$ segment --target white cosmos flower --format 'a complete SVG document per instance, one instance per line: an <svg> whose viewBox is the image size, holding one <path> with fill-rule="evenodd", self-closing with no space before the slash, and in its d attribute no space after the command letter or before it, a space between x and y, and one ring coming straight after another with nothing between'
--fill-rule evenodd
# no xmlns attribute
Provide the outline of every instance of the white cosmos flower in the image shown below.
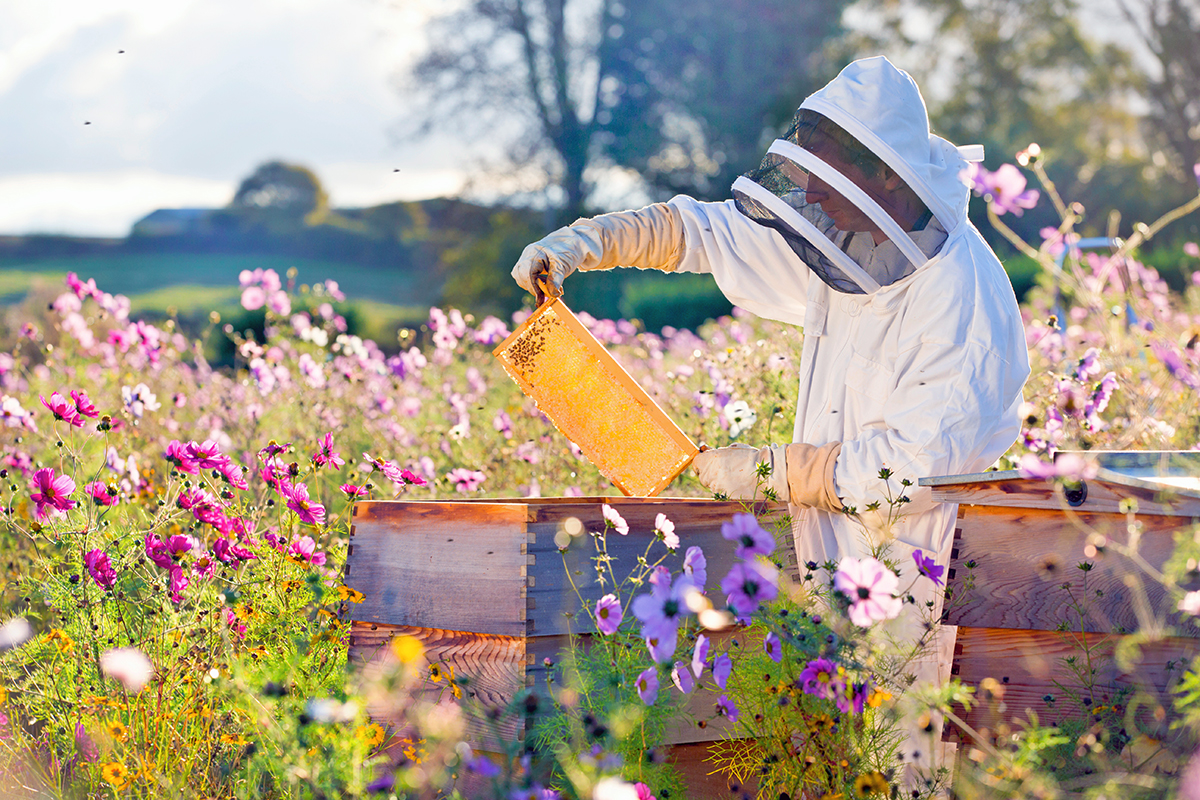
<svg viewBox="0 0 1200 800"><path fill-rule="evenodd" d="M723 412L730 425L730 436L735 438L755 424L757 416L746 401L739 400L728 403L725 407Z"/></svg>

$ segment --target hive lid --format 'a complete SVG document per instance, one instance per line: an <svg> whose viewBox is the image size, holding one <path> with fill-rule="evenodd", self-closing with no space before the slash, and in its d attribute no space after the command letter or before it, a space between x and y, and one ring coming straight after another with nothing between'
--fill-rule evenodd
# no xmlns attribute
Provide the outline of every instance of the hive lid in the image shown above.
<svg viewBox="0 0 1200 800"><path fill-rule="evenodd" d="M494 355L527 396L531 397L540 409L624 495L644 497L657 495L688 466L699 450L594 337L559 298L554 298L544 304L494 350Z"/></svg>

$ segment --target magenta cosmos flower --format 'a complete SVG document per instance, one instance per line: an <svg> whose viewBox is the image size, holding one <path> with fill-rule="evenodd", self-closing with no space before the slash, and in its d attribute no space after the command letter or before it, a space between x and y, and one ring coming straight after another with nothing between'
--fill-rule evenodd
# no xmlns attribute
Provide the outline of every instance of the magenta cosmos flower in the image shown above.
<svg viewBox="0 0 1200 800"><path fill-rule="evenodd" d="M76 502L70 499L70 495L76 490L76 483L67 475L55 475L54 468L45 468L35 471L31 485L31 499L36 503L35 516L39 519L45 519L52 515L58 516L76 507Z"/></svg>
<svg viewBox="0 0 1200 800"><path fill-rule="evenodd" d="M313 463L318 467L330 465L339 470L345 462L333 448L332 432L328 432L320 441L318 449L312 456Z"/></svg>
<svg viewBox="0 0 1200 800"><path fill-rule="evenodd" d="M446 474L447 479L456 486L457 491L465 494L476 491L485 479L487 477L480 471L463 468L457 468Z"/></svg>
<svg viewBox="0 0 1200 800"><path fill-rule="evenodd" d="M95 418L100 415L84 390L71 390L70 395L74 402L76 411L81 415L91 418Z"/></svg>
<svg viewBox="0 0 1200 800"><path fill-rule="evenodd" d="M296 513L303 523L314 525L321 525L325 520L326 511L324 506L311 500L306 484L298 483L287 488L287 506Z"/></svg>
<svg viewBox="0 0 1200 800"><path fill-rule="evenodd" d="M595 610L595 617L597 629L603 634L611 635L618 629L623 617L622 606L614 594L607 594L597 602Z"/></svg>
<svg viewBox="0 0 1200 800"><path fill-rule="evenodd" d="M838 668L836 664L828 659L818 658L809 662L801 672L796 682L802 692L827 699L834 697L835 684L838 679Z"/></svg>
<svg viewBox="0 0 1200 800"><path fill-rule="evenodd" d="M83 560L89 574L98 586L105 589L111 589L115 583L117 575L111 564L110 558L107 553L98 549L93 549L85 554Z"/></svg>
<svg viewBox="0 0 1200 800"><path fill-rule="evenodd" d="M83 419L78 412L74 404L70 402L59 393L54 391L48 401L45 396L40 396L41 402L54 416L58 420L68 422L71 426L81 427L85 424Z"/></svg>
<svg viewBox="0 0 1200 800"><path fill-rule="evenodd" d="M892 571L876 559L868 557L863 559L844 558L834 576L834 588L851 600L848 615L852 622L861 627L868 627L878 621L895 618L902 611L903 600L892 595L898 588L898 579Z"/></svg>
<svg viewBox="0 0 1200 800"><path fill-rule="evenodd" d="M111 506L116 505L119 501L119 492L115 487L111 487L107 484L100 481L95 481L85 485L84 490L87 495L90 496L95 504L103 506Z"/></svg>

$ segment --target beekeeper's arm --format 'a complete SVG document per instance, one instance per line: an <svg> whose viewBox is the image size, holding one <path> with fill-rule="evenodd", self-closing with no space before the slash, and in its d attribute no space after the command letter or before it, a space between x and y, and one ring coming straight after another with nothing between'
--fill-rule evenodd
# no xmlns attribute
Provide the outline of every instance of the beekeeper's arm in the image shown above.
<svg viewBox="0 0 1200 800"><path fill-rule="evenodd" d="M684 230L680 213L666 203L657 203L636 211L622 211L579 220L526 247L512 272L512 276L521 287L535 295L540 304L544 298L540 281L544 279L546 290L551 296L562 296L564 280L576 270L601 270L624 266L673 272L678 268L684 253Z"/></svg>

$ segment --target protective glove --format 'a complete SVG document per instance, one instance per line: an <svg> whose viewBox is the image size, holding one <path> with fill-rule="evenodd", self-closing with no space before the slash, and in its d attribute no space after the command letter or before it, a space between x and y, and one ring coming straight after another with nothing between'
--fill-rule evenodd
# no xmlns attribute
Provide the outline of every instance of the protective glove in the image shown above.
<svg viewBox="0 0 1200 800"><path fill-rule="evenodd" d="M802 443L786 445L770 445L758 448L739 443L727 447L703 451L695 456L692 466L701 484L712 491L736 500L764 500L764 489L771 489L777 501L820 508L827 511L840 512L843 504L838 497L834 480L834 468L842 443L836 442L819 447ZM768 473L760 480L758 474L758 464L768 464Z"/></svg>
<svg viewBox="0 0 1200 800"><path fill-rule="evenodd" d="M512 272L513 278L521 287L535 295L539 306L547 296L562 296L564 280L575 270L601 270L625 265L671 272L677 269L684 253L684 226L678 210L665 203L657 203L637 211L617 212L577 221L570 226L556 230L541 240L526 247Z"/></svg>

